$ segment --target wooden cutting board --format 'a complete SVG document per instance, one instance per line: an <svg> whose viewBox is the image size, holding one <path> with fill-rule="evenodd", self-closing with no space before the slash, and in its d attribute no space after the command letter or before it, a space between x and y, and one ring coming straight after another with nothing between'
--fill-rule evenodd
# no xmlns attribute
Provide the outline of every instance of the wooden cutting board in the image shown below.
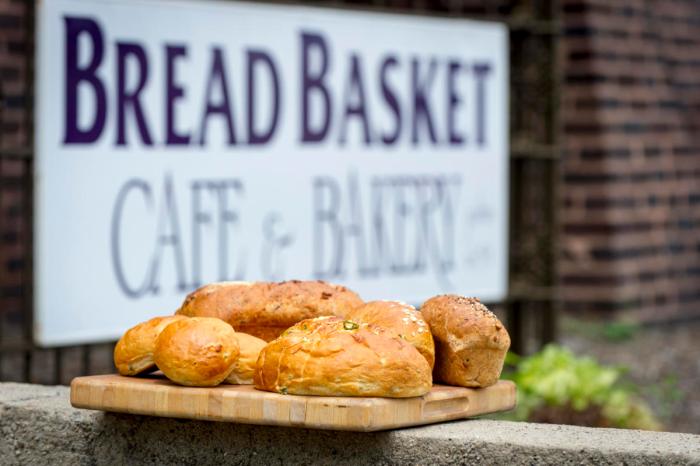
<svg viewBox="0 0 700 466"><path fill-rule="evenodd" d="M252 386L222 385L211 388L184 387L173 384L161 376L127 377L116 375L102 375L75 378L71 384L71 402L74 407L116 412L191 419L352 431L374 431L441 422L512 409L516 402L515 385L508 381L499 381L496 385L483 389L473 389L440 385L435 385L430 393L420 397L402 399L380 398L329 397L285 395L255 390Z"/></svg>

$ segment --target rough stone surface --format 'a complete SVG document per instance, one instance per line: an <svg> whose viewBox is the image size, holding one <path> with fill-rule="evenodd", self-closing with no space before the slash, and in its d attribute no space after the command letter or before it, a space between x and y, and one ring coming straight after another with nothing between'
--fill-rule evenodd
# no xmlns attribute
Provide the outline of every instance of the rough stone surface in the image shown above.
<svg viewBox="0 0 700 466"><path fill-rule="evenodd" d="M5 383L0 385L0 464L186 464L194 465L217 464L469 464L474 463L526 465L535 464L569 465L578 464L700 464L700 435L597 429L552 425L472 420L378 433L350 433L170 419L107 413L75 409L70 406L68 388Z"/></svg>

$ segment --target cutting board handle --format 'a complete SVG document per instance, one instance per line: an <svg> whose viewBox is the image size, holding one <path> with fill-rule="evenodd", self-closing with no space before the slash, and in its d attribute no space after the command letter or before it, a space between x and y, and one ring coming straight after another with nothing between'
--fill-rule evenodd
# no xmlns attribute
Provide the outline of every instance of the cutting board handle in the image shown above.
<svg viewBox="0 0 700 466"><path fill-rule="evenodd" d="M422 413L422 417L425 421L442 420L450 419L454 416L457 417L467 412L470 404L470 399L466 395L465 397L448 399L425 401L423 405Z"/></svg>

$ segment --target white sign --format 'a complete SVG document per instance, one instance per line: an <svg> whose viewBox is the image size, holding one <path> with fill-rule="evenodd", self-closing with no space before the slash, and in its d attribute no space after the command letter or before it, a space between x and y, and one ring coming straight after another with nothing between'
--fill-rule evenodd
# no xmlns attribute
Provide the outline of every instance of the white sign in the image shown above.
<svg viewBox="0 0 700 466"><path fill-rule="evenodd" d="M507 31L503 24L266 4L191 1L79 0L46 0L39 3L36 130L36 340L45 346L113 339L140 320L175 312L188 292L207 282L226 280L320 279L346 284L367 299L399 299L417 304L440 292L474 295L488 301L503 299L507 284L508 102Z"/></svg>

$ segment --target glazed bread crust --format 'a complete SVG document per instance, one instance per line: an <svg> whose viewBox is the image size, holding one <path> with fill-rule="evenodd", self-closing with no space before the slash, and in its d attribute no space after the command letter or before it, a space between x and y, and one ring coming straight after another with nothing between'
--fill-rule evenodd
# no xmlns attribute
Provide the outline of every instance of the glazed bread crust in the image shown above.
<svg viewBox="0 0 700 466"><path fill-rule="evenodd" d="M400 337L415 347L425 358L432 370L435 359L435 347L430 328L419 311L409 304L398 301L373 301L349 311L343 316L352 321L371 324L393 331Z"/></svg>
<svg viewBox="0 0 700 466"><path fill-rule="evenodd" d="M179 320L166 327L157 338L154 354L154 360L159 369L172 381L180 385L193 386L216 386L225 380L234 368L234 364L239 354L239 344L232 327L221 319L204 317L194 317L192 318Z"/></svg>
<svg viewBox="0 0 700 466"><path fill-rule="evenodd" d="M189 317L215 317L230 323L229 321L236 310L250 307L252 302L257 302L264 298L254 282L236 281L210 283L201 287L187 295L181 307L176 311L176 315L183 315Z"/></svg>
<svg viewBox="0 0 700 466"><path fill-rule="evenodd" d="M238 341L240 352L238 357L234 363L233 369L224 382L231 384L253 384L253 376L257 360L260 352L267 344L264 340L241 332L236 332L235 336Z"/></svg>
<svg viewBox="0 0 700 466"><path fill-rule="evenodd" d="M336 317L320 317L299 322L263 348L258 359L254 380L256 388L284 394L334 396L392 397L398 398L420 396L430 392L432 385L431 370L426 360L413 346L380 327L355 322Z"/></svg>
<svg viewBox="0 0 700 466"><path fill-rule="evenodd" d="M285 330L299 321L320 316L341 315L363 303L357 294L344 287L320 281L305 281L294 280L279 283L259 282L225 282L206 285L187 296L181 308L177 311L177 315L217 317L227 322L237 330L270 341L278 336Z"/></svg>
<svg viewBox="0 0 700 466"><path fill-rule="evenodd" d="M510 338L506 329L496 316L487 309L478 299L452 295L444 295L434 297L425 302L421 308L421 312L430 326L436 344L436 360L433 374L436 380L449 384L470 387L485 387L495 384L500 376L507 351L510 345Z"/></svg>
<svg viewBox="0 0 700 466"><path fill-rule="evenodd" d="M141 323L127 330L117 343L114 350L114 363L120 375L131 376L141 373L151 371L156 368L153 358L156 339L163 329L174 322L185 318L182 316L168 316L164 317L156 317Z"/></svg>
<svg viewBox="0 0 700 466"><path fill-rule="evenodd" d="M249 325L240 325L236 327L237 332L245 333L267 342L274 340L286 330L289 326L285 325L281 326L271 326Z"/></svg>

